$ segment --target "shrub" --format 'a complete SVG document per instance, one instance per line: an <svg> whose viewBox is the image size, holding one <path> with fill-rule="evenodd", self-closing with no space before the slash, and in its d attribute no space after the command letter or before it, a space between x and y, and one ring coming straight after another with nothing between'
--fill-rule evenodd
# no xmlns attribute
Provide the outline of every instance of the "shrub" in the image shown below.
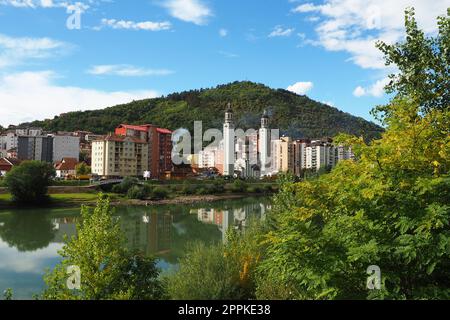
<svg viewBox="0 0 450 320"><path fill-rule="evenodd" d="M121 183L113 186L112 188L112 192L115 193L123 194L127 194L128 192L131 188L139 183L139 180L136 178L130 177L126 177Z"/></svg>
<svg viewBox="0 0 450 320"><path fill-rule="evenodd" d="M168 190L162 187L155 187L150 194L150 198L153 200L159 200L166 199L168 196Z"/></svg>
<svg viewBox="0 0 450 320"><path fill-rule="evenodd" d="M147 195L145 191L144 187L136 185L130 188L127 193L127 198L132 199L137 199L141 200L145 199Z"/></svg>
<svg viewBox="0 0 450 320"><path fill-rule="evenodd" d="M247 186L245 182L241 180L235 180L232 185L231 188L232 191L236 193L241 193L245 191Z"/></svg>
<svg viewBox="0 0 450 320"><path fill-rule="evenodd" d="M50 185L55 174L55 170L51 164L45 162L35 161L24 161L21 165L13 167L13 168L6 176L5 183L15 202L28 204L45 202L49 199L47 194L49 185Z"/></svg>
<svg viewBox="0 0 450 320"><path fill-rule="evenodd" d="M178 300L216 300L235 299L240 297L239 275L235 263L224 256L222 245L214 245L208 246L198 243L189 247L187 255L181 259L179 270L174 274L169 276L167 280L167 287L169 296L173 299Z"/></svg>

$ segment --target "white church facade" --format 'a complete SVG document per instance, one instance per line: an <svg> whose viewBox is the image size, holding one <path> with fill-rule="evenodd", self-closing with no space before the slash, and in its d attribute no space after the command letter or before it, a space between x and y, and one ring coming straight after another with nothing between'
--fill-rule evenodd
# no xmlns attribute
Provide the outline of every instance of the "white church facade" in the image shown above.
<svg viewBox="0 0 450 320"><path fill-rule="evenodd" d="M269 116L265 111L261 119L261 127L258 131L252 130L243 131L235 128L233 111L229 103L225 113L225 121L223 127L223 175L245 178L258 178L271 174L271 130L269 127Z"/></svg>

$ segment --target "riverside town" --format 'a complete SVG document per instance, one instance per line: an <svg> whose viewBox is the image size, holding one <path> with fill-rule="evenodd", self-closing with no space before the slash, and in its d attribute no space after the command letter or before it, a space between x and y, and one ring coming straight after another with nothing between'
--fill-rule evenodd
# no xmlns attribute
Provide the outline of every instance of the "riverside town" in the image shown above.
<svg viewBox="0 0 450 320"><path fill-rule="evenodd" d="M450 0L266 0L225 1L211 0L108 1L98 0L0 0L0 309L14 308L14 313L59 303L67 314L66 302L75 300L77 308L104 306L102 312L140 308L182 319L255 317L269 319L311 308L316 316L328 311L336 315L342 306L347 316L363 300L366 308L382 307L387 301L407 300L397 310L415 312L414 301L450 300ZM31 308L16 308L26 302Z"/></svg>

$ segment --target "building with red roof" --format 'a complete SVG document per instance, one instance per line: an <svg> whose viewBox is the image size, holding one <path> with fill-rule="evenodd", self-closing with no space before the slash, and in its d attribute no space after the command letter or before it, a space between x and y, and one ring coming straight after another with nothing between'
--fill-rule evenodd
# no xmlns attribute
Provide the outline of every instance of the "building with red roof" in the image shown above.
<svg viewBox="0 0 450 320"><path fill-rule="evenodd" d="M166 177L169 173L173 171L172 154L172 150L173 146L172 141L172 131L149 124L139 125L135 125L121 124L116 128L115 133L116 136L129 137L140 140L144 140L148 142L149 153L148 162L149 160L148 167L151 177L159 179Z"/></svg>

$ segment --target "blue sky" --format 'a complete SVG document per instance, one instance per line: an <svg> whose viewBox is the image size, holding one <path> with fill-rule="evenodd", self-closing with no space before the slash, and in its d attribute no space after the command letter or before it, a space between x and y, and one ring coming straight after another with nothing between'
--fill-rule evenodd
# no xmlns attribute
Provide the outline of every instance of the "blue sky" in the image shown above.
<svg viewBox="0 0 450 320"><path fill-rule="evenodd" d="M431 35L436 29L436 17L450 8L450 0L431 1L423 0L325 0L321 1L281 0L89 0L82 1L33 0L0 0L0 126L38 119L51 118L55 115L72 110L96 109L141 98L168 94L172 92L213 86L238 80L248 80L263 83L271 87L288 89L332 105L352 114L372 120L369 111L375 106L389 100L381 91L387 75L394 70L384 67L380 54L373 45L378 38L390 42L401 40L403 36L403 9L408 6L416 7L419 24ZM79 11L80 29L67 28L67 20Z"/></svg>

